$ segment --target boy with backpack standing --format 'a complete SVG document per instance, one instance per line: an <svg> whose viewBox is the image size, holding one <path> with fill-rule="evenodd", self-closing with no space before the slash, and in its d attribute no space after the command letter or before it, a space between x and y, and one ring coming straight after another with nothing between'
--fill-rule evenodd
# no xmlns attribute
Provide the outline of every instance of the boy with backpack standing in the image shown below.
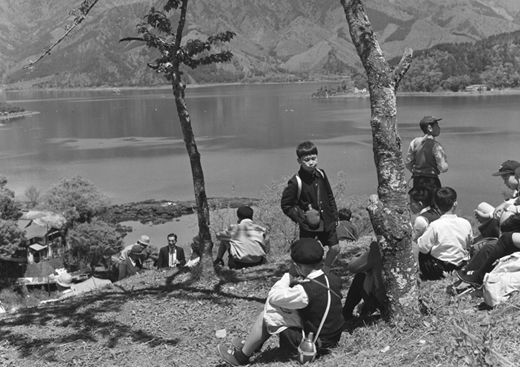
<svg viewBox="0 0 520 367"><path fill-rule="evenodd" d="M338 214L335 199L328 179L324 171L317 168L318 160L318 151L316 146L309 140L298 145L296 150L297 160L301 167L297 174L290 179L282 194L281 205L282 210L291 220L299 225L300 231L300 238L314 238L320 241L322 245L329 247L322 270L327 274L340 249L336 229L338 222Z"/></svg>
<svg viewBox="0 0 520 367"><path fill-rule="evenodd" d="M420 186L427 186L434 187L438 189L441 185L438 175L448 170L447 157L442 145L434 139L440 134L441 129L438 122L443 119L430 116L425 116L419 123L421 129L425 135L414 139L410 144L406 158L405 163L406 168L412 173L413 183L413 187Z"/></svg>

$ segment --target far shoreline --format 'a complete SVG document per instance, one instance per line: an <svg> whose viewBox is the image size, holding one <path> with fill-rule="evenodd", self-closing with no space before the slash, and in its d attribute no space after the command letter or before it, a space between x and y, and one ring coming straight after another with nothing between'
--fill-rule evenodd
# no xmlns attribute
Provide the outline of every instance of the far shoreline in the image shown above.
<svg viewBox="0 0 520 367"><path fill-rule="evenodd" d="M17 92L38 90L39 91L112 91L135 90L171 90L172 86L168 84L167 85L147 86L109 86L93 87L71 88L26 88L10 89L0 88L0 93ZM468 92L462 91L458 92L448 91L422 92L396 92L396 97L405 96L433 96L440 97L463 96L510 95L520 94L520 89L506 88L508 89L497 89L482 91L474 91ZM187 84L186 89L222 86L253 85L267 85L290 84L308 84L331 83L341 83L341 80L326 80L301 81L285 82L257 82L245 83L237 82L229 83ZM352 98L371 97L367 92L366 95L356 93L340 93L342 94L333 95L326 97L313 97L316 98Z"/></svg>

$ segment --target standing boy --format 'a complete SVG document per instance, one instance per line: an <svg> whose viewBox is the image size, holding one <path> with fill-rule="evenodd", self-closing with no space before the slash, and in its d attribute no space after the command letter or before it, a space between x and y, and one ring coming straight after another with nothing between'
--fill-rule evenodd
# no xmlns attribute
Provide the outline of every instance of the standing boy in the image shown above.
<svg viewBox="0 0 520 367"><path fill-rule="evenodd" d="M246 340L235 337L231 342L234 348L230 349L220 343L216 348L221 358L230 365L236 366L249 364L249 359L256 350L261 349L262 345L273 335L280 335L280 348L291 353L296 352L303 335L307 335L311 332L318 337L317 350L331 348L337 345L342 333L344 321L342 314L341 293L341 279L333 274L326 275L320 268L324 252L322 246L316 240L309 238L304 238L295 241L291 246L291 257L293 261L290 272L284 274L280 280L274 284L269 293L264 307L264 311L259 314ZM299 274L293 278L292 273Z"/></svg>
<svg viewBox="0 0 520 367"><path fill-rule="evenodd" d="M439 174L448 171L448 166L447 157L442 145L434 139L440 134L441 129L438 122L443 119L430 116L425 116L419 123L421 129L425 135L414 139L410 144L405 162L405 167L412 173L413 183L413 187L420 186L431 186L440 189L441 185L439 178Z"/></svg>
<svg viewBox="0 0 520 367"><path fill-rule="evenodd" d="M296 150L297 160L301 167L297 174L290 179L282 194L281 205L282 210L290 219L298 224L300 229L300 238L316 238L325 246L329 247L323 268L324 273L328 273L333 262L339 252L339 242L336 231L338 220L337 207L329 181L323 170L317 168L318 160L318 151L316 146L309 140L298 145Z"/></svg>
<svg viewBox="0 0 520 367"><path fill-rule="evenodd" d="M419 260L419 265L422 276L422 279L435 280L445 277L443 273L461 269L466 264L469 259L468 250L471 244L473 235L471 225L466 219L458 217L455 213L457 206L457 194L452 188L446 187L442 187L435 192L434 197L436 203L442 215L439 219L430 224L422 236L418 238Z"/></svg>

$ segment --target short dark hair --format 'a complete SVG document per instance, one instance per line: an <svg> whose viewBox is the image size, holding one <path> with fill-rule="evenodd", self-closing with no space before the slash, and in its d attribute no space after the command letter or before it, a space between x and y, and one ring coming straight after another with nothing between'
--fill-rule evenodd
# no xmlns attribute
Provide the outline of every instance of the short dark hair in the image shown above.
<svg viewBox="0 0 520 367"><path fill-rule="evenodd" d="M240 220L245 219L253 219L253 216L254 212L252 208L248 206L242 206L237 209L237 216Z"/></svg>
<svg viewBox="0 0 520 367"><path fill-rule="evenodd" d="M169 237L174 237L177 242L177 235L175 233L171 233L167 235L167 239L171 238Z"/></svg>
<svg viewBox="0 0 520 367"><path fill-rule="evenodd" d="M421 202L425 207L431 204L433 196L433 192L432 188L425 186L416 186L409 190L408 194L413 200L417 202Z"/></svg>
<svg viewBox="0 0 520 367"><path fill-rule="evenodd" d="M296 149L296 153L298 158L300 158L303 156L315 154L317 155L318 153L317 147L311 142L310 141L306 141L304 142L299 144Z"/></svg>
<svg viewBox="0 0 520 367"><path fill-rule="evenodd" d="M435 203L442 213L449 211L457 200L457 194L455 190L449 187L441 187L434 193Z"/></svg>
<svg viewBox="0 0 520 367"><path fill-rule="evenodd" d="M351 217L352 217L352 213L350 209L348 208L343 208L338 211L338 213L339 219L342 220L350 221Z"/></svg>
<svg viewBox="0 0 520 367"><path fill-rule="evenodd" d="M192 251L200 257L202 256L202 252L201 245L197 242L193 242L191 245L191 247Z"/></svg>
<svg viewBox="0 0 520 367"><path fill-rule="evenodd" d="M425 134L428 133L428 126L430 126L434 124L432 123L430 124L428 124L420 125L420 127L424 134L425 132Z"/></svg>

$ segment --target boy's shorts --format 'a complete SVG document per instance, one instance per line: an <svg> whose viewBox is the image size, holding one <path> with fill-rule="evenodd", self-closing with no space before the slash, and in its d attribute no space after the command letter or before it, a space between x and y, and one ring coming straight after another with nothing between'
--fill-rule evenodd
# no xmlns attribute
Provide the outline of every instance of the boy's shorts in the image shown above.
<svg viewBox="0 0 520 367"><path fill-rule="evenodd" d="M300 228L300 238L315 238L321 242L322 246L326 246L331 247L339 244L337 233L335 226L331 231L316 232L308 231Z"/></svg>

